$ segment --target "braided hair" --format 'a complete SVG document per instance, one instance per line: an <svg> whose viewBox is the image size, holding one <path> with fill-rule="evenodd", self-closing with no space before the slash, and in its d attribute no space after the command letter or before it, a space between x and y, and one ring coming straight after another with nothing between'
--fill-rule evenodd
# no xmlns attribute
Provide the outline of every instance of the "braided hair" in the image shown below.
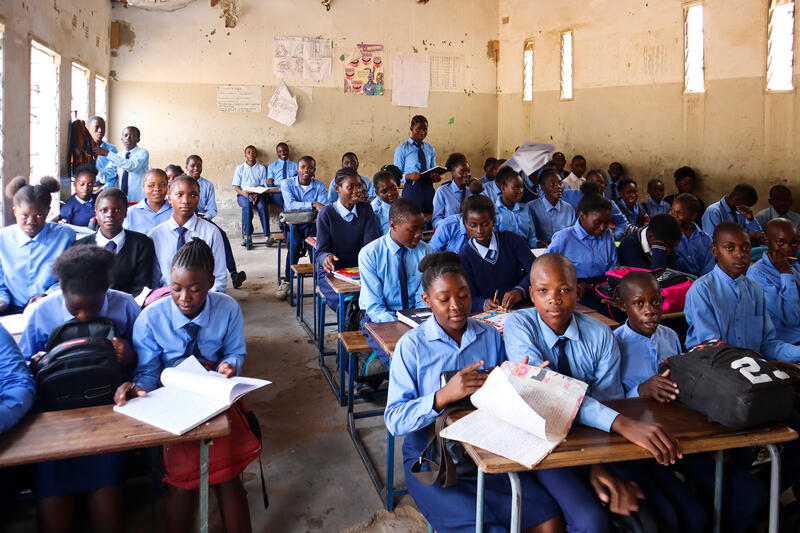
<svg viewBox="0 0 800 533"><path fill-rule="evenodd" d="M418 269L422 274L422 278L421 282L423 289L427 292L433 283L439 278L447 274L460 275L465 281L467 276L462 264L460 256L454 252L448 251L442 251L426 255L422 259L419 263Z"/></svg>
<svg viewBox="0 0 800 533"><path fill-rule="evenodd" d="M213 276L215 264L214 257L211 249L207 243L200 238L194 237L183 245L176 253L172 262L171 269L198 269L206 272L209 276Z"/></svg>

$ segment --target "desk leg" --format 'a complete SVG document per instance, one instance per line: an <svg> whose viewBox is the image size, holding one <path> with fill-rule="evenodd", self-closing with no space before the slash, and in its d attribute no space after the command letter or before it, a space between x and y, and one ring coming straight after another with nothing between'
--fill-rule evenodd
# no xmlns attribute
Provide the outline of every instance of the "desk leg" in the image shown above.
<svg viewBox="0 0 800 533"><path fill-rule="evenodd" d="M484 496L485 473L480 469L478 469L476 503L476 522L475 529L476 533L483 533Z"/></svg>
<svg viewBox="0 0 800 533"><path fill-rule="evenodd" d="M769 533L778 533L779 520L780 490L780 455L777 449L777 445L770 444L766 446L771 458L770 494L769 511Z"/></svg>
<svg viewBox="0 0 800 533"><path fill-rule="evenodd" d="M511 512L510 533L519 533L521 525L520 524L521 508L522 502L521 485L518 474L511 471L508 475L512 490L511 497Z"/></svg>
<svg viewBox="0 0 800 533"><path fill-rule="evenodd" d="M715 478L714 489L714 501L713 505L714 513L714 533L721 533L721 518L722 498L723 482L724 450L720 450L716 452Z"/></svg>
<svg viewBox="0 0 800 533"><path fill-rule="evenodd" d="M202 440L200 443L200 459L199 500L200 504L199 529L199 533L208 533L208 518L209 480L209 448L210 440Z"/></svg>
<svg viewBox="0 0 800 533"><path fill-rule="evenodd" d="M294 224L290 224L289 237L289 251L287 256L288 278L290 289L289 302L292 307L294 304L294 273L291 267L293 259L294 242L295 236L295 231Z"/></svg>
<svg viewBox="0 0 800 533"><path fill-rule="evenodd" d="M251 208L251 204L247 196L248 201L247 202L246 212L247 224L245 228L243 228L245 233L246 247L247 250L251 249L252 245L252 235L250 229L250 225L249 220L250 222L252 214Z"/></svg>
<svg viewBox="0 0 800 533"><path fill-rule="evenodd" d="M345 358L344 347L340 340L337 343L338 356L340 373L340 382L339 395L340 405L345 405L346 396L345 381ZM337 313L338 321L338 332L341 333L345 330L345 293L338 293L338 309Z"/></svg>
<svg viewBox="0 0 800 533"><path fill-rule="evenodd" d="M395 437L387 428L387 459L386 482L386 499L385 504L388 511L393 511L394 497L394 475L395 453Z"/></svg>

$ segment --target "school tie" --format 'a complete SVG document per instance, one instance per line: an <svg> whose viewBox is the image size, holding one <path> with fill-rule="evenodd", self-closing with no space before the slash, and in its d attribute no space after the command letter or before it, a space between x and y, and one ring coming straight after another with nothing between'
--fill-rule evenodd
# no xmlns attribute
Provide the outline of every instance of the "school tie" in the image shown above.
<svg viewBox="0 0 800 533"><path fill-rule="evenodd" d="M486 254L485 258L489 261L494 261L497 253L495 250L489 249Z"/></svg>
<svg viewBox="0 0 800 533"><path fill-rule="evenodd" d="M198 334L200 327L197 323L189 322L184 325L184 329L188 332L189 336L189 341L186 346L184 354L184 358L194 355L200 356L198 349ZM198 358L201 362L203 362L199 356Z"/></svg>
<svg viewBox="0 0 800 533"><path fill-rule="evenodd" d="M561 374L572 378L572 374L568 359L566 355L566 350L565 350L568 339L565 337L559 337L554 346L554 352L558 360L557 363L557 371Z"/></svg>
<svg viewBox="0 0 800 533"><path fill-rule="evenodd" d="M405 246L401 246L398 253L399 257L398 273L398 277L401 293L402 309L410 309L408 290L408 276L405 261L406 254L408 250Z"/></svg>
<svg viewBox="0 0 800 533"><path fill-rule="evenodd" d="M422 142L413 142L413 145L417 147L418 152L418 156L420 168L419 172L421 173L427 171L427 164L424 150L422 146Z"/></svg>
<svg viewBox="0 0 800 533"><path fill-rule="evenodd" d="M117 246L117 244L113 241L108 241L105 246L106 249L112 252L116 252Z"/></svg>
<svg viewBox="0 0 800 533"><path fill-rule="evenodd" d="M122 174L121 180L121 184L120 188L127 196L128 192L128 182L129 172L125 169ZM129 151L125 153L125 159L128 160L130 159L130 153Z"/></svg>
<svg viewBox="0 0 800 533"><path fill-rule="evenodd" d="M283 161L282 174L282 179L285 180L287 179L287 161Z"/></svg>
<svg viewBox="0 0 800 533"><path fill-rule="evenodd" d="M176 248L176 253L185 243L185 233L187 232L187 228L183 227L178 227L177 230L178 236Z"/></svg>
<svg viewBox="0 0 800 533"><path fill-rule="evenodd" d="M460 206L461 204L462 206L466 196L467 187L468 186L464 185L461 190L461 201Z"/></svg>

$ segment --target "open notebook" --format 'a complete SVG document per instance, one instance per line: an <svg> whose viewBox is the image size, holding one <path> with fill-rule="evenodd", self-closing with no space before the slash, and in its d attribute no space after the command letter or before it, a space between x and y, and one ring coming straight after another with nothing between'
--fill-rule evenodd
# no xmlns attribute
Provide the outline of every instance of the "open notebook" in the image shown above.
<svg viewBox="0 0 800 533"><path fill-rule="evenodd" d="M228 378L214 371L208 371L192 356L175 367L163 369L160 378L164 386L148 393L147 396L134 398L126 402L124 406L115 406L113 410L177 435L184 433L224 411L245 394L270 383L265 380L243 377L234 377Z"/></svg>
<svg viewBox="0 0 800 533"><path fill-rule="evenodd" d="M467 443L517 462L531 469L544 459L566 437L585 395L587 384L546 369L507 361L492 371L483 386L470 397L477 410L446 427L441 433L442 437Z"/></svg>

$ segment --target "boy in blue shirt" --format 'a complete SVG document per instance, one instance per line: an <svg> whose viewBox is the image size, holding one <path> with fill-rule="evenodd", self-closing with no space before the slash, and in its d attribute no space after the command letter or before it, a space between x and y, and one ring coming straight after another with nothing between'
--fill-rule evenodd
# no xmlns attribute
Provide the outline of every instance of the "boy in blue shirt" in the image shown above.
<svg viewBox="0 0 800 533"><path fill-rule="evenodd" d="M435 192L433 184L441 180L440 174L432 174L428 176L422 177L422 173L436 167L436 151L432 145L424 141L428 133L428 122L426 117L421 115L415 115L411 120L410 128L411 134L410 138L395 149L394 156L394 163L402 172L405 185L401 197L415 199L425 213L433 213L433 200Z"/></svg>
<svg viewBox="0 0 800 533"><path fill-rule="evenodd" d="M564 192L564 186L556 171L552 170L547 170L539 176L539 183L543 192L544 196L530 202L526 207L533 222L537 239L537 248L544 248L549 245L555 233L574 224L577 218L574 207L562 199Z"/></svg>
<svg viewBox="0 0 800 533"><path fill-rule="evenodd" d="M118 178L114 183L108 181L107 186L118 186L127 196L129 203L136 203L142 200L144 196L142 186L144 176L149 167L149 151L138 146L140 139L140 130L134 126L127 126L122 133L122 141L125 151L123 155L99 146L96 151L98 156L104 156L117 170Z"/></svg>
<svg viewBox="0 0 800 533"><path fill-rule="evenodd" d="M107 187L115 186L117 179L117 170L114 164L105 156L98 154L93 154L96 159L97 179L102 183L104 188ZM104 119L99 116L92 116L87 123L87 127L96 145L106 151L114 154L118 153L116 147L108 143L103 140L106 130L106 124Z"/></svg>
<svg viewBox="0 0 800 533"><path fill-rule="evenodd" d="M270 163L267 168L267 187L275 186L280 187L283 182L298 175L298 163L289 159L289 148L286 142L281 142L276 145L276 152L278 159ZM276 198L276 203L283 200Z"/></svg>
<svg viewBox="0 0 800 533"><path fill-rule="evenodd" d="M760 242L763 235L761 226L755 218L751 208L758 200L758 195L754 187L748 184L737 184L729 194L707 208L702 217L702 228L708 235L713 235L716 226L722 222L727 221L735 222L744 228L754 242Z"/></svg>
<svg viewBox="0 0 800 533"><path fill-rule="evenodd" d="M2 325L0 325L0 390L2 394L0 398L0 433L4 432L17 423L32 406L34 401L35 386L33 378L14 339Z"/></svg>
<svg viewBox="0 0 800 533"><path fill-rule="evenodd" d="M270 234L269 219L267 207L267 195L261 194L248 193L243 190L252 187L266 187L267 173L266 167L257 161L258 151L254 146L250 145L245 148L245 162L236 167L232 184L237 194L237 203L242 209L242 223L243 233L246 227L251 235L254 230L252 223L253 211L257 212L266 238L269 242L272 238ZM249 220L247 216L247 203L251 204Z"/></svg>
<svg viewBox="0 0 800 533"><path fill-rule="evenodd" d="M439 222L447 216L460 212L463 201L472 195L469 185L471 177L470 167L465 156L460 153L452 153L448 158L445 166L452 176L452 180L448 183L444 184L436 190L433 200L433 207L432 226L437 227Z"/></svg>
<svg viewBox="0 0 800 533"><path fill-rule="evenodd" d="M456 253L460 252L467 239L467 235L463 220L462 214L458 213L444 218L436 229L429 243L433 251L452 251Z"/></svg>
<svg viewBox="0 0 800 533"><path fill-rule="evenodd" d="M769 195L769 201L770 207L763 210L755 215L755 219L764 230L768 222L775 218L784 218L789 220L800 228L800 213L791 210L793 201L790 189L783 185L776 185L770 188Z"/></svg>
<svg viewBox="0 0 800 533"><path fill-rule="evenodd" d="M700 205L696 197L689 193L681 193L675 197L672 203L669 214L677 220L681 229L681 240L675 249L678 270L698 276L706 274L713 269L715 261L711 252L712 238L699 227L695 221L699 213Z"/></svg>
<svg viewBox="0 0 800 533"><path fill-rule="evenodd" d="M644 209L651 219L656 215L669 213L670 204L664 201L665 188L663 182L659 179L656 178L649 181L647 185L647 191L649 196L648 200L644 203Z"/></svg>

